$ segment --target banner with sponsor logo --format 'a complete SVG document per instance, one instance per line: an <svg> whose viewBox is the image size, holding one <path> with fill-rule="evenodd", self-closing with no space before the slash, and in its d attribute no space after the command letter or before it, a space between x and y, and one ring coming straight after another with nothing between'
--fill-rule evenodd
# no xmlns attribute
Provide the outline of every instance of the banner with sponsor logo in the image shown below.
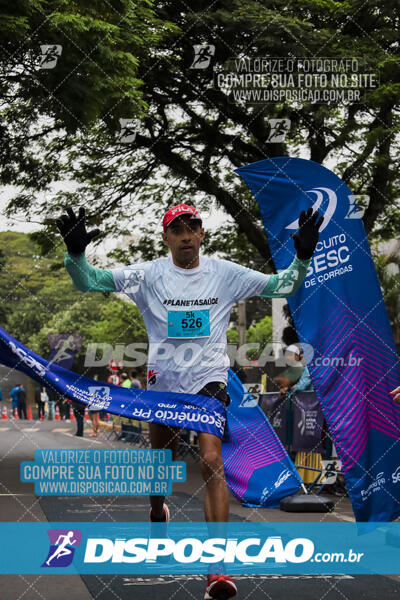
<svg viewBox="0 0 400 600"><path fill-rule="evenodd" d="M233 495L239 500L259 506L278 506L280 499L297 491L301 482L299 475L265 416L257 404L259 399L248 394L243 385L233 371L229 371L228 392L232 400L228 410L228 424L225 406L217 399L200 395L150 391L133 388L125 388L112 384L105 384L65 369L44 359L30 350L0 328L0 362L25 373L40 383L54 389L61 394L86 404L124 417L214 434L223 439L223 456L227 481Z"/></svg>
<svg viewBox="0 0 400 600"><path fill-rule="evenodd" d="M279 393L271 392L262 394L260 398L260 405L267 417L277 435L282 443L283 444L288 444L287 425L287 396Z"/></svg>
<svg viewBox="0 0 400 600"><path fill-rule="evenodd" d="M248 506L277 507L281 499L297 492L301 485L301 478L269 421L259 405L260 394L249 394L235 373L230 370L228 384L228 392L231 398L231 403L228 409L228 421L230 436L224 443L222 447L222 454L227 482L233 494Z"/></svg>
<svg viewBox="0 0 400 600"><path fill-rule="evenodd" d="M321 440L324 418L317 396L314 392L297 392L293 397L293 425L292 450L297 451L322 452Z"/></svg>
<svg viewBox="0 0 400 600"><path fill-rule="evenodd" d="M287 268L293 259L294 247L291 236L297 229L299 212L310 207L324 215L318 244L304 283L296 294L288 300L300 340L314 347L314 356L308 366L318 398L343 467L347 487L357 521L389 521L400 515L400 482L397 477L400 461L399 445L400 431L400 406L393 401L388 392L400 383L399 363L391 329L362 220L362 210L358 208L356 198L339 177L318 163L298 158L280 157L248 164L235 170L247 184L258 202L273 258L278 271ZM288 280L281 283L282 293L290 293L294 281Z"/></svg>

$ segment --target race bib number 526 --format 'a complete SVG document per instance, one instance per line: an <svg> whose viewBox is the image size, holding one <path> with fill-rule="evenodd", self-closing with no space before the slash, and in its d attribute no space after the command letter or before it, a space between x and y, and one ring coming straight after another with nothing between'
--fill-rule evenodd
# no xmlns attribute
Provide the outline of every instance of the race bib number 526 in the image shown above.
<svg viewBox="0 0 400 600"><path fill-rule="evenodd" d="M193 338L206 337L210 336L210 324L209 309L202 310L193 310L189 311L175 310L168 310L168 338Z"/></svg>

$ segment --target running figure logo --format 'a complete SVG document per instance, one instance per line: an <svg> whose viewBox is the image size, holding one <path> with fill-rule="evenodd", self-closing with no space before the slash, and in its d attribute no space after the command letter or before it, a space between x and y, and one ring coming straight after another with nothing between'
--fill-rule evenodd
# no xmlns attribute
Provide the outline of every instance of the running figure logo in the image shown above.
<svg viewBox="0 0 400 600"><path fill-rule="evenodd" d="M62 53L62 45L40 45L41 51L40 61L39 65L40 69L53 69L56 65L59 57Z"/></svg>
<svg viewBox="0 0 400 600"><path fill-rule="evenodd" d="M194 44L193 48L195 55L192 63L189 69L203 69L207 68L210 64L211 59L215 53L215 45L210 45Z"/></svg>
<svg viewBox="0 0 400 600"><path fill-rule="evenodd" d="M369 205L370 199L369 195L349 195L349 208L347 213L344 219L362 219Z"/></svg>
<svg viewBox="0 0 400 600"><path fill-rule="evenodd" d="M291 122L289 119L268 119L267 121L270 129L267 141L265 142L270 143L279 143L284 141L287 133L289 131Z"/></svg>
<svg viewBox="0 0 400 600"><path fill-rule="evenodd" d="M69 566L72 562L75 551L75 548L80 546L82 537L82 534L80 530L66 530L55 529L47 531L50 541L50 547L47 558L41 566L44 567L64 567Z"/></svg>

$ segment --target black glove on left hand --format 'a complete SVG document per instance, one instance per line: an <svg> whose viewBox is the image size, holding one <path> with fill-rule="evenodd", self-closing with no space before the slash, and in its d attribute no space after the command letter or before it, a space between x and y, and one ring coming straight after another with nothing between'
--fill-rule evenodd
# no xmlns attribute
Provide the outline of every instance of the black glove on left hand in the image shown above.
<svg viewBox="0 0 400 600"><path fill-rule="evenodd" d="M315 248L318 242L318 233L323 221L323 217L318 218L319 216L318 212L313 213L313 209L311 207L306 211L301 211L299 218L299 228L297 234L293 234L294 244L299 259L303 260L307 260L311 258L315 250Z"/></svg>
<svg viewBox="0 0 400 600"><path fill-rule="evenodd" d="M58 228L67 247L68 252L72 254L80 254L84 253L87 245L101 232L98 228L87 233L85 221L85 209L81 206L77 217L69 206L66 208L68 215L63 215L56 222Z"/></svg>

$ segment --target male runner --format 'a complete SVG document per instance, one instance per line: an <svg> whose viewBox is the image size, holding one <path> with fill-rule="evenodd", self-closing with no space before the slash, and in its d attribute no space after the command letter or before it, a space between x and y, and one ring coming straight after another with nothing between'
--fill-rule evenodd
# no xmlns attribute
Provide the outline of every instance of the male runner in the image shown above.
<svg viewBox="0 0 400 600"><path fill-rule="evenodd" d="M226 336L231 308L238 301L257 295L264 297L286 297L295 293L302 283L318 240L318 231L323 219L310 209L299 216L299 232L293 236L297 255L286 270L277 275L267 275L225 260L200 256L199 251L204 235L200 213L192 206L180 204L169 209L164 215L162 239L172 252L170 256L111 270L94 268L85 259L85 248L100 230L86 232L84 208L80 208L77 218L71 209L56 222L67 247L65 264L76 288L82 291L125 292L139 307L147 329L149 340L147 387L152 390L199 394L215 397L228 406L229 400L226 385L230 362L226 352ZM206 522L228 522L228 492L221 455L222 439L212 434L199 431L200 466L206 489L204 505ZM149 428L152 448L171 448L174 457L177 448L179 432L178 428L151 423ZM238 591L232 579L221 573L209 576L204 600L215 598L231 598ZM169 511L163 496L151 496L150 521L169 521Z"/></svg>

